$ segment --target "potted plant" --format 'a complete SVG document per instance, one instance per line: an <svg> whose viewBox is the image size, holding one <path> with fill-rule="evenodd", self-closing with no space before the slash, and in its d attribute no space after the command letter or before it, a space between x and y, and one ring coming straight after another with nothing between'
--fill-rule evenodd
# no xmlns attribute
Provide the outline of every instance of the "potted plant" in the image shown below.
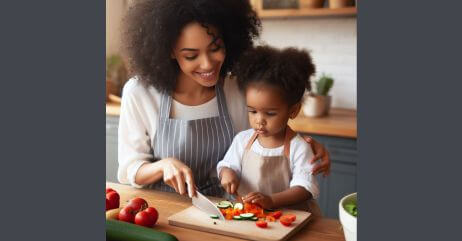
<svg viewBox="0 0 462 241"><path fill-rule="evenodd" d="M354 5L354 1L352 0L329 0L329 7L332 8L344 8L349 7Z"/></svg>
<svg viewBox="0 0 462 241"><path fill-rule="evenodd" d="M126 82L128 77L126 68L123 59L120 55L115 54L110 56L106 60L106 100L108 100L109 95L112 94L117 96L121 96L121 91L125 82Z"/></svg>
<svg viewBox="0 0 462 241"><path fill-rule="evenodd" d="M299 4L300 8L322 8L324 5L324 0L299 0Z"/></svg>
<svg viewBox="0 0 462 241"><path fill-rule="evenodd" d="M314 82L315 86L311 92L309 92L305 99L304 105L303 107L303 111L306 116L316 117L328 115L330 109L331 103L331 98L328 94L333 85L334 81L333 78L325 74L323 74L318 80Z"/></svg>

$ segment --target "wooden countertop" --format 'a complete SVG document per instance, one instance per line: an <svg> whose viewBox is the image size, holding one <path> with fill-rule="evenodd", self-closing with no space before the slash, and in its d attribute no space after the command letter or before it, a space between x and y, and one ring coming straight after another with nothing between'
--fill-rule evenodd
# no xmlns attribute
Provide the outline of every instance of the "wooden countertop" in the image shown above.
<svg viewBox="0 0 462 241"><path fill-rule="evenodd" d="M107 182L106 186L114 189L119 193L121 206L124 206L132 197L140 197L146 200L150 206L155 207L159 213L159 219L154 229L166 232L176 236L180 240L203 241L203 240L226 241L234 241L243 240L237 238L199 231L168 225L167 218L171 215L189 207L192 205L190 197L180 195L175 193L170 193L153 190L141 189L137 189L127 185ZM333 241L343 241L345 240L341 224L337 219L316 218L309 221L309 223L293 236L290 240Z"/></svg>
<svg viewBox="0 0 462 241"><path fill-rule="evenodd" d="M356 110L336 108L332 108L329 115L324 117L305 117L302 110L300 113L294 120L290 120L289 124L294 131L313 134L344 137L351 138L357 138L357 123ZM120 114L120 104L112 102L106 104L106 114L109 115L116 115L116 116Z"/></svg>
<svg viewBox="0 0 462 241"><path fill-rule="evenodd" d="M332 108L328 116L320 117L308 117L303 114L303 111L300 111L299 115L294 119L289 121L289 125L294 131L312 134L336 136L353 138L357 138L357 121L356 110L336 108Z"/></svg>

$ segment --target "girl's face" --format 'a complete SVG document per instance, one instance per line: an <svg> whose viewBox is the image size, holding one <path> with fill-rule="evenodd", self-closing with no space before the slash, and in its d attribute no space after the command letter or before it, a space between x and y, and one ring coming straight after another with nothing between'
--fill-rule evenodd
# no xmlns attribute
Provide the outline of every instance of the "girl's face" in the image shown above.
<svg viewBox="0 0 462 241"><path fill-rule="evenodd" d="M248 108L249 120L251 127L256 130L259 135L265 137L271 136L284 138L285 134L285 128L290 117L291 118L295 118L300 109L300 104L296 104L291 107L290 108L284 99L280 90L276 87L264 84L252 84L246 87L246 100Z"/></svg>
<svg viewBox="0 0 462 241"><path fill-rule="evenodd" d="M215 36L219 36L217 30L211 26L207 29L198 23L194 22L186 25L180 34L172 52L172 58L176 59L181 70L178 78L185 78L194 81L203 86L208 87L214 86L218 81L220 70L225 58L225 50L223 42L220 38L213 39L215 38L211 35L206 31L212 32Z"/></svg>

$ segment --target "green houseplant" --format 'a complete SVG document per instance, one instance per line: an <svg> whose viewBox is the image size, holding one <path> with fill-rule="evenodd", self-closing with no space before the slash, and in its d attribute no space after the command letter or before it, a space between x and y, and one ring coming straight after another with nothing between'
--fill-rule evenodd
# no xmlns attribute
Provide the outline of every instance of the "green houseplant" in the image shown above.
<svg viewBox="0 0 462 241"><path fill-rule="evenodd" d="M121 96L121 91L125 82L127 81L127 70L123 58L117 54L106 57L106 97L108 97L110 93L117 96Z"/></svg>
<svg viewBox="0 0 462 241"><path fill-rule="evenodd" d="M305 116L318 117L328 115L330 109L332 97L328 94L332 87L334 83L334 79L330 76L325 74L322 74L317 81L313 81L315 86L308 94L305 99L303 109Z"/></svg>

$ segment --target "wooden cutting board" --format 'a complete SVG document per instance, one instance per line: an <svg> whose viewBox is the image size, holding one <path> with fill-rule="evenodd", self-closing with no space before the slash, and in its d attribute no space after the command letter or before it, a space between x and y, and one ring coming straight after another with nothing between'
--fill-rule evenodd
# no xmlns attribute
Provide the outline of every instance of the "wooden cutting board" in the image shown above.
<svg viewBox="0 0 462 241"><path fill-rule="evenodd" d="M192 206L173 215L168 218L169 225L192 229L207 232L221 234L234 237L251 240L286 240L304 226L309 221L312 216L311 213L302 211L283 209L283 214L296 214L296 220L288 227L282 225L278 220L275 222L268 222L268 227L263 229L256 226L255 221L223 220L213 219L207 214L199 210L198 208Z"/></svg>

